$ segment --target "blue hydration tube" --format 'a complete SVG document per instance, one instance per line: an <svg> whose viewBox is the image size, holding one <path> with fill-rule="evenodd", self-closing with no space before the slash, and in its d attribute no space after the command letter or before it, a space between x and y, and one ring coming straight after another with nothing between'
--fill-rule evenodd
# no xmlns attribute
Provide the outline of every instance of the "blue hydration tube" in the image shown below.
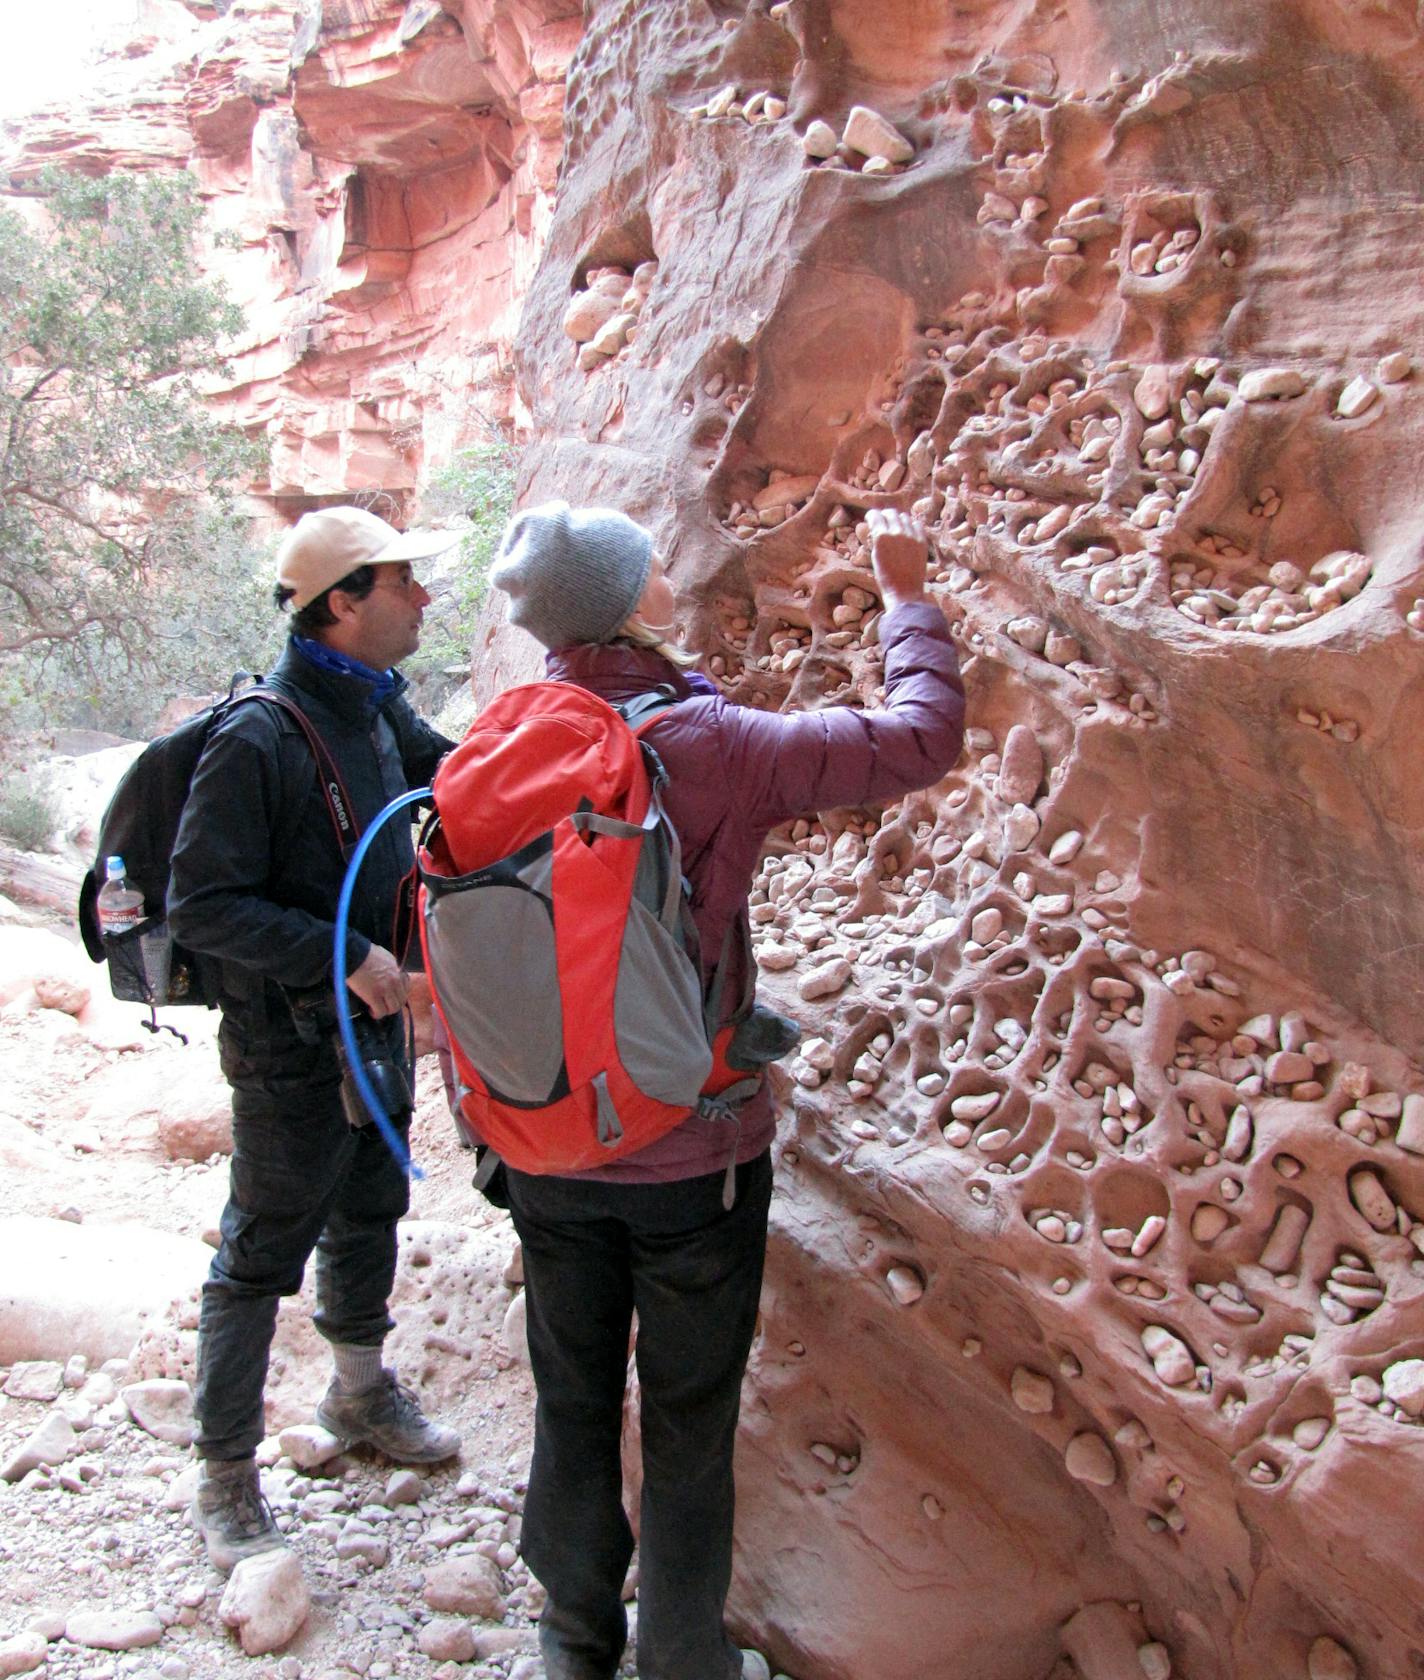
<svg viewBox="0 0 1424 1680"><path fill-rule="evenodd" d="M417 1180L425 1175L413 1162L407 1148L391 1123L366 1071L354 1033L348 995L346 945L350 906L359 869L378 830L397 812L431 797L432 788L424 787L401 796L387 804L362 835L348 864L338 901L334 935L334 978L337 1021L349 1068L363 1100L386 1145L403 1170Z"/></svg>

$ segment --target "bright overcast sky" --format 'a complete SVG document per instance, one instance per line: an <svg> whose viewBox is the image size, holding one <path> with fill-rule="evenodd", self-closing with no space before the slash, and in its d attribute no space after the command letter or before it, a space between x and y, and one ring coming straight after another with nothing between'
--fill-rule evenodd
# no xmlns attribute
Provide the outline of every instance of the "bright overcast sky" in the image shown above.
<svg viewBox="0 0 1424 1680"><path fill-rule="evenodd" d="M131 21L136 11L134 0L45 0L39 5L26 0L0 0L0 16L3 20L4 50L0 55L0 118L16 116L28 109L76 94L84 88L101 37Z"/></svg>

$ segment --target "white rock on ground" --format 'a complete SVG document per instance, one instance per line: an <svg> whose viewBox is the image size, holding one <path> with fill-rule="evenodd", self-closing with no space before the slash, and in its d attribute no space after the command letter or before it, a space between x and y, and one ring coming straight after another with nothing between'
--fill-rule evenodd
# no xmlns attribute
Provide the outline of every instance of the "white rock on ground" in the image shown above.
<svg viewBox="0 0 1424 1680"><path fill-rule="evenodd" d="M95 1365L113 1357L127 1357L150 1315L163 1313L204 1278L212 1255L206 1245L194 1238L179 1237L133 1225L108 1226L18 1215L0 1220L0 1363L37 1358L63 1359L79 1351Z"/></svg>
<svg viewBox="0 0 1424 1680"><path fill-rule="evenodd" d="M0 1643L0 1680L8 1680L12 1677L30 1673L44 1665L47 1659L48 1642L42 1634L35 1632L23 1632Z"/></svg>
<svg viewBox="0 0 1424 1680"><path fill-rule="evenodd" d="M74 1451L78 1437L65 1414L57 1410L49 1414L0 1468L0 1478L7 1482L18 1481L31 1470L45 1465L52 1466L65 1462Z"/></svg>
<svg viewBox="0 0 1424 1680"><path fill-rule="evenodd" d="M477 1554L464 1554L441 1562L427 1572L424 1595L430 1609L476 1616L490 1620L498 1620L503 1616L505 1606L498 1569L488 1558Z"/></svg>
<svg viewBox="0 0 1424 1680"><path fill-rule="evenodd" d="M298 1468L308 1470L319 1467L342 1452L343 1444L339 1438L315 1423L294 1425L281 1431L279 1435L279 1443L283 1454L289 1457Z"/></svg>
<svg viewBox="0 0 1424 1680"><path fill-rule="evenodd" d="M176 1379L155 1378L127 1386L120 1391L121 1397L135 1423L157 1439L181 1446L190 1446L195 1434L192 1393L187 1383Z"/></svg>
<svg viewBox="0 0 1424 1680"><path fill-rule="evenodd" d="M310 1595L297 1556L284 1547L243 1559L234 1567L218 1609L223 1622L237 1631L244 1650L250 1657L280 1649L292 1640L305 1624L310 1608Z"/></svg>
<svg viewBox="0 0 1424 1680"><path fill-rule="evenodd" d="M65 1637L73 1643L94 1649L113 1651L128 1651L156 1645L163 1636L163 1622L150 1610L127 1610L120 1607L84 1605L75 1608L66 1619Z"/></svg>
<svg viewBox="0 0 1424 1680"><path fill-rule="evenodd" d="M64 1366L57 1360L25 1360L14 1363L4 1385L3 1393L12 1398L49 1402L57 1399L63 1388Z"/></svg>

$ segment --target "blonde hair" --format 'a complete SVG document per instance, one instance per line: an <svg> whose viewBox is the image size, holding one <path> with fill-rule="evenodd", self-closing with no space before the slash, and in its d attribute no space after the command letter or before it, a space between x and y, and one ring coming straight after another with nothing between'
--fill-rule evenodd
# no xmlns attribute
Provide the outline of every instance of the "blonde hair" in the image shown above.
<svg viewBox="0 0 1424 1680"><path fill-rule="evenodd" d="M656 652L675 666L682 669L689 669L700 663L700 655L680 649L667 641L659 631L635 618L630 618L624 624L614 639L628 642L638 647Z"/></svg>

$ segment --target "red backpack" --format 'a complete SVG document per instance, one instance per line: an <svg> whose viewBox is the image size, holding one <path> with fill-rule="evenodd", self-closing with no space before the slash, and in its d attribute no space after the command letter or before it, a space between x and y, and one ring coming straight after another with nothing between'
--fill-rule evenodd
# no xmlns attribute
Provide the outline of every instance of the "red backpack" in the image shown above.
<svg viewBox="0 0 1424 1680"><path fill-rule="evenodd" d="M735 1118L729 1108L757 1085L723 1059L732 1027L718 1028L720 982L715 970L705 992L681 868L679 842L658 798L665 772L638 731L673 702L668 690L641 697L622 711L572 683L539 682L506 690L479 716L433 778L436 811L420 847L421 937L435 1004L450 1041L457 1083L451 1106L468 1141L486 1144L518 1171L562 1175L595 1167L651 1144L700 1108Z"/></svg>

